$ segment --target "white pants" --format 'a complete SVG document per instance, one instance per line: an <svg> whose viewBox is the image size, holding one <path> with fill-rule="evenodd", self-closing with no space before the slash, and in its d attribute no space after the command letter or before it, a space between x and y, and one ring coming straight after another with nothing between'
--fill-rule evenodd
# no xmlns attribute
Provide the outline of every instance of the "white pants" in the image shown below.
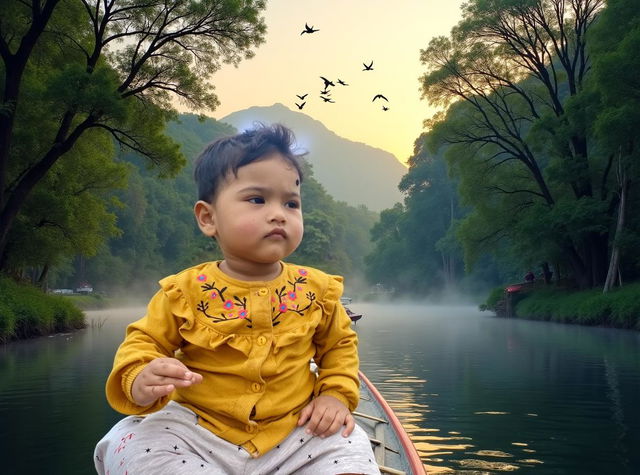
<svg viewBox="0 0 640 475"><path fill-rule="evenodd" d="M172 400L164 409L144 417L130 416L118 422L97 445L94 454L96 470L100 475L181 474L228 474L233 475L292 474L325 475L347 473L380 474L370 443L364 430L357 425L349 437L342 437L341 432L325 438L315 437L306 433L304 427L298 427L275 448L255 459L243 448L228 442L197 424L197 416L190 410Z"/></svg>

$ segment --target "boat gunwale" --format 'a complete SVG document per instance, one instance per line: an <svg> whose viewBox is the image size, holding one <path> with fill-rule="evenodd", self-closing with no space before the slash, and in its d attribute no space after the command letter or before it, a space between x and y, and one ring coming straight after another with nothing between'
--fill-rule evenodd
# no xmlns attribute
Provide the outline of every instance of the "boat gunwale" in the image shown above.
<svg viewBox="0 0 640 475"><path fill-rule="evenodd" d="M404 428L392 409L381 394L369 379L365 376L363 372L359 370L359 376L362 381L380 406L388 419L388 422L394 431L401 445L403 450L407 457L407 461L412 471L415 475L426 475L426 471L415 446L409 437Z"/></svg>

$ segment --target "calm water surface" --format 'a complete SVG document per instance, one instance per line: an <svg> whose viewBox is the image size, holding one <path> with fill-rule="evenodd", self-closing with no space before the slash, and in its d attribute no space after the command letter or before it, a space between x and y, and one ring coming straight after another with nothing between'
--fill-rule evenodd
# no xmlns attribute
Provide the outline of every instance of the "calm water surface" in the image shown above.
<svg viewBox="0 0 640 475"><path fill-rule="evenodd" d="M499 319L480 313L472 307L353 303L350 308L365 315L355 326L360 336L361 366L399 415L419 451L429 473L486 474L508 472L542 474L640 474L640 335L633 332ZM103 389L116 347L121 341L126 324L144 315L144 307L89 312L89 319L97 325L75 333L0 346L0 474L92 474L92 453L95 442L120 418L105 402Z"/></svg>

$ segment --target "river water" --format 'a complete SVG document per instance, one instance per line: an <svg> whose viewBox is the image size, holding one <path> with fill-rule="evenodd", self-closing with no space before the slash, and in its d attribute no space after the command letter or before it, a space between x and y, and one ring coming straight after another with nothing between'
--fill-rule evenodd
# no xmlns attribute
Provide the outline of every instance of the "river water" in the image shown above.
<svg viewBox="0 0 640 475"><path fill-rule="evenodd" d="M508 472L542 474L640 474L640 334L627 331L499 319L466 306L353 303L351 309L365 316L354 326L359 334L361 367L395 409L419 451L429 473L486 474ZM0 474L92 474L92 452L95 442L120 418L105 402L103 389L115 349L121 341L126 324L144 315L144 307L87 312L91 326L81 331L0 346Z"/></svg>

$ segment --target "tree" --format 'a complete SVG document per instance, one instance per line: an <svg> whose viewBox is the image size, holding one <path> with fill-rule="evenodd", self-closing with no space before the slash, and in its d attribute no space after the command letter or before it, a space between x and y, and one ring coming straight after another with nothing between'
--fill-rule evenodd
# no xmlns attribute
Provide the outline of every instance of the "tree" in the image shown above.
<svg viewBox="0 0 640 475"><path fill-rule="evenodd" d="M640 46L640 4L632 0L609 0L607 6L592 31L591 42L594 58L593 72L588 82L590 98L598 103L598 109L591 117L590 123L603 153L610 157L608 164L615 172L611 174L615 177L611 192L611 206L616 209L615 229L611 231L613 236L607 277L603 288L604 292L610 290L617 279L622 286L622 267L637 274L638 266L637 250L640 245L640 224L635 214L628 211L637 209L640 204L637 189L640 172L639 160L640 146L637 131L640 126L640 57L638 53ZM615 88L611 83L611 78L615 78Z"/></svg>
<svg viewBox="0 0 640 475"><path fill-rule="evenodd" d="M450 38L436 37L422 53L422 60L429 70L423 77L423 95L434 105L456 105L432 123L434 134L440 137L440 144L456 144L447 153L463 188L467 188L466 204L475 207L467 219L467 232L462 232L468 248L480 244L486 249L505 238L515 244L537 242L534 253L542 242L554 257L562 256L581 288L604 282L609 228L608 193L594 187L594 183L608 183L607 168L590 148L590 136L585 121L589 104L579 100L591 67L588 32L604 5L604 0L471 0L463 6L463 19L453 30Z"/></svg>
<svg viewBox="0 0 640 475"><path fill-rule="evenodd" d="M423 134L416 142L414 155L409 159L409 170L399 183L399 189L405 193L404 206L399 204L393 208L383 211L379 221L372 230L372 239L377 246L367 259L370 280L404 292L425 294L433 291L457 288L461 274L461 254L455 234L457 222L461 215L454 182L447 176L446 165L441 153L433 156L427 148L427 135Z"/></svg>
<svg viewBox="0 0 640 475"><path fill-rule="evenodd" d="M165 123L176 115L172 101L174 97L195 110L215 109L218 101L207 78L224 63L236 64L243 58L252 57L252 49L263 41L265 26L260 14L265 7L265 0L177 0L170 2L155 0L34 0L30 3L10 0L2 2L0 9L0 56L2 60L2 103L0 107L0 271L6 267L9 234L29 195L58 161L67 156L68 152L92 130L104 130L119 144L137 152L159 167L163 174L175 173L184 163L179 147L165 135ZM30 100L41 101L43 120L55 127L45 127L38 147L28 150L15 140L15 126L23 120L23 104ZM40 123L28 124L38 130Z"/></svg>

